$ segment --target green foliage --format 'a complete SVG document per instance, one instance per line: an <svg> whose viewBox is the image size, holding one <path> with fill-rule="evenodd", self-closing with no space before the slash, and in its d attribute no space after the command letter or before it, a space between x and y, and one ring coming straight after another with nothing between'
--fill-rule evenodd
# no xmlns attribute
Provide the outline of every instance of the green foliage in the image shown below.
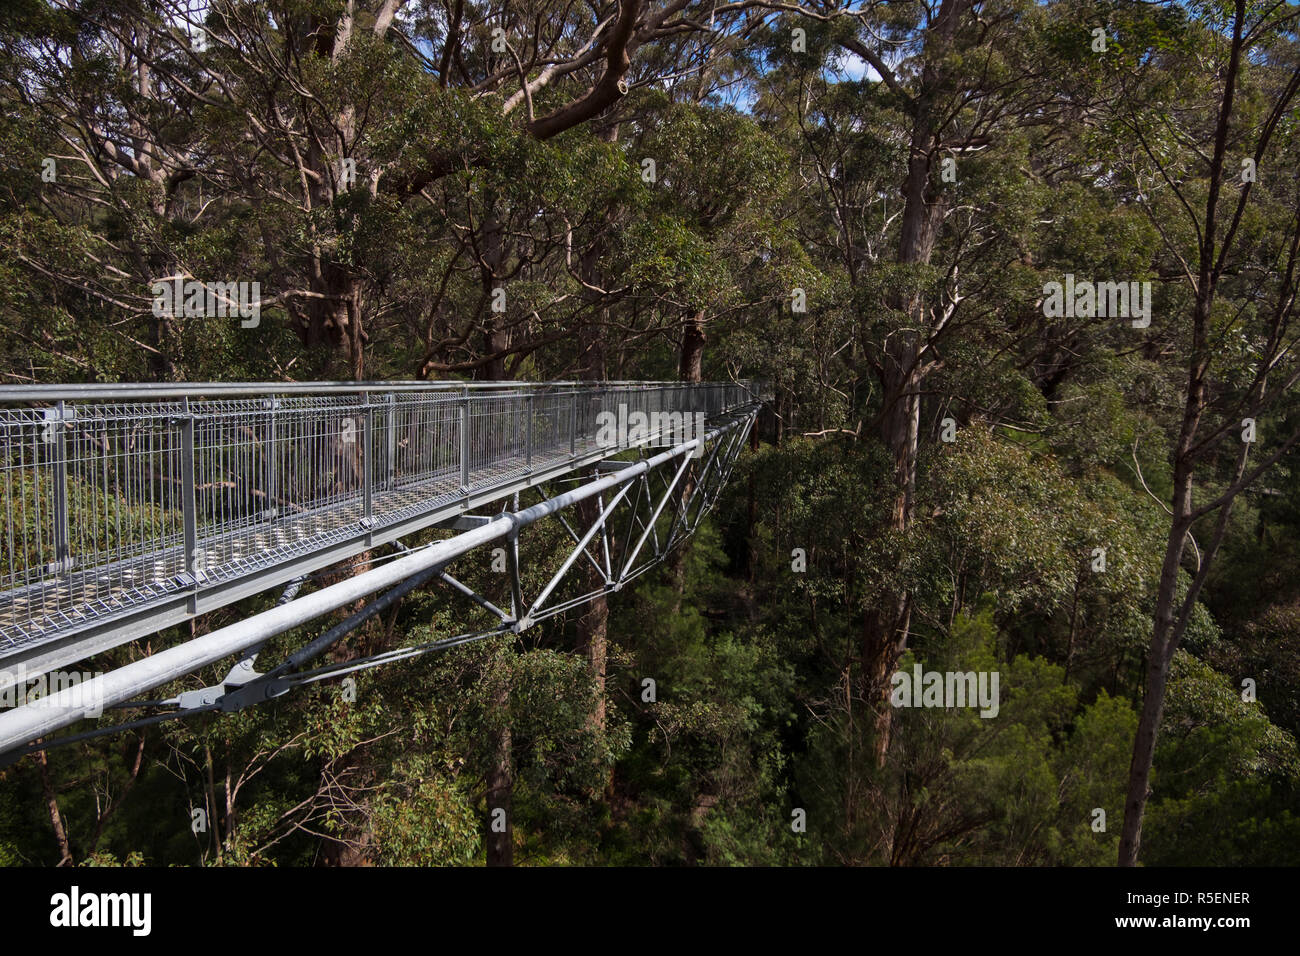
<svg viewBox="0 0 1300 956"><path fill-rule="evenodd" d="M625 88L584 110L609 54L608 11L544 1L449 19L435 4L408 4L385 36L378 3L284 0L210 13L208 51L181 50L156 5L111 0L67 8L16 0L0 7L0 365L8 381L675 378L702 335L705 379L763 378L776 396L717 509L665 567L608 596L607 658L593 646L579 607L530 628L355 676L355 700L329 681L258 707L86 742L0 770L0 866L59 863L51 797L76 865L477 864L486 852L492 781L508 780L514 858L522 864L823 864L1106 865L1114 861L1162 577L1180 607L1206 560L1211 571L1188 611L1166 698L1142 853L1147 864L1295 865L1300 844L1300 484L1283 445L1300 420L1297 355L1293 262L1300 114L1287 104L1248 191L1238 177L1297 61L1286 5L1249 6L1251 44L1239 66L1222 183L1212 190L1209 165L1235 9L1227 5L1003 1L952 6L952 23L933 22L925 5L881 4L822 19L741 9L680 11L660 38L637 32ZM1232 487L1243 407L1268 397L1249 465L1281 455L1218 527L1207 513L1166 563L1189 385L1204 386L1190 486L1197 507ZM485 617L429 587L329 652L333 661L454 636ZM260 282L266 301L259 324L152 314L150 284L164 274ZM966 708L885 708L880 683L913 668L999 675L998 716ZM1153 283L1151 327L1118 316L1046 316L1044 284L1066 276ZM93 499L72 469L71 519L150 531L176 524L170 510ZM526 545L526 594L550 580L571 540L555 525ZM1215 202L1216 294L1199 339L1194 318L1207 210ZM503 607L511 600L501 577L465 558L456 575ZM12 491L49 511L52 491L10 461ZM267 609L264 594L203 617L203 629ZM260 653L276 661L328 624L279 635ZM216 666L158 695L214 684L226 671ZM142 652L128 644L95 662L116 667ZM179 627L151 640L153 650L190 637ZM6 517L16 534L35 529L28 513Z"/></svg>

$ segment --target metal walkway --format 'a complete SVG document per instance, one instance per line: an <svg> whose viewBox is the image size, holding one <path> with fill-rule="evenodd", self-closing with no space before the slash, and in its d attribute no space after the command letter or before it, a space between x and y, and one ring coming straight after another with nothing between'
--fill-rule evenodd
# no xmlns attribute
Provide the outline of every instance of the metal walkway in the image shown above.
<svg viewBox="0 0 1300 956"><path fill-rule="evenodd" d="M657 561L691 531L718 492L753 422L760 398L751 384L612 383L480 384L287 384L0 387L0 514L5 522L0 568L0 689L238 600L338 563L431 526L458 530L441 561L418 563L426 578L434 573L501 619L496 631L522 627L622 584ZM576 547L554 579L531 606L523 599L517 565L519 530L551 514L563 522ZM512 609L505 613L444 572L447 562L483 542L505 536L511 549ZM584 557L605 579L601 589L540 612L561 576ZM470 513L526 489L577 482L579 486L522 512ZM595 494L600 515L582 535L559 512ZM185 670L150 669L151 686L221 658L199 653L185 658ZM628 515L626 534L610 533L619 507ZM384 576L373 570L358 576L361 597L377 590L362 579ZM620 460L635 448L642 461ZM312 603L299 599L295 615Z"/></svg>

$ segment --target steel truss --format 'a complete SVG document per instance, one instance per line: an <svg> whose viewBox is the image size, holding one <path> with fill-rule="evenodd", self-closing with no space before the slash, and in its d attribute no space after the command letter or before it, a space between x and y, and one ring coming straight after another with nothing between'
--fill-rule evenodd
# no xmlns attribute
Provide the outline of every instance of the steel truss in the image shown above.
<svg viewBox="0 0 1300 956"><path fill-rule="evenodd" d="M754 426L757 404L717 418L702 436L662 450L645 446L589 465L589 470L536 483L543 500L522 510L515 491L512 508L495 514L465 513L438 525L459 534L415 549L395 541L399 554L380 566L300 598L295 598L302 579L295 580L275 608L96 678L89 683L0 714L0 765L39 749L209 711L236 711L286 694L295 688L498 635L514 634L621 588L663 561L693 533L717 501ZM374 616L393 606L411 591L435 581L496 619L492 626L351 660L312 667L308 664ZM269 638L383 589L381 595L265 672L257 671L258 657ZM536 594L526 595L524 564L531 550L520 547L521 537L547 517L555 517L571 547ZM507 611L451 573L451 565L488 546L504 547L509 598ZM232 655L239 660L219 683L160 701L138 700L140 695ZM93 715L99 709L145 709L151 713L137 720L31 744L34 740ZM583 577L599 584L573 592L572 582Z"/></svg>
<svg viewBox="0 0 1300 956"><path fill-rule="evenodd" d="M417 532L585 468L631 448L695 438L695 425L753 405L755 390L743 383L393 383L193 383L161 385L0 386L0 692L15 673L41 674L409 537ZM636 417L644 422L639 430L606 427Z"/></svg>

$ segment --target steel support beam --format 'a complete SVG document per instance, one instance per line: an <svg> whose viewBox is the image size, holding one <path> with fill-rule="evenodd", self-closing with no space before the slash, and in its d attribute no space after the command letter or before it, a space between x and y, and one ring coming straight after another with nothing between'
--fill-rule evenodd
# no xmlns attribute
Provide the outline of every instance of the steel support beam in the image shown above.
<svg viewBox="0 0 1300 956"><path fill-rule="evenodd" d="M39 738L222 660L262 646L268 639L375 593L438 574L452 561L482 546L505 538L514 568L511 585L515 616L526 606L518 573L520 531L592 497L601 502L599 517L563 565L566 572L600 530L609 567L607 521L635 484L638 488L638 506L647 475L656 469L673 466L677 473L655 510L631 556L620 562L623 569L619 577L598 590L544 610L561 573L512 625L515 631L608 591L614 591L656 563L654 559L634 568L636 556L666 505L680 499L672 493L696 449L718 445L737 431L746 432L755 411L747 409L717 424L705 434L524 509L495 516L449 539L430 544L380 566L182 644L164 650L41 700L0 714L0 753L10 752ZM398 659L419 649L398 649L382 659ZM293 658L299 660L322 641L322 637ZM240 688L256 696L256 679ZM480 601L480 605L502 617L501 610ZM606 492L619 489L607 505L604 498ZM455 642L495 631L449 639Z"/></svg>

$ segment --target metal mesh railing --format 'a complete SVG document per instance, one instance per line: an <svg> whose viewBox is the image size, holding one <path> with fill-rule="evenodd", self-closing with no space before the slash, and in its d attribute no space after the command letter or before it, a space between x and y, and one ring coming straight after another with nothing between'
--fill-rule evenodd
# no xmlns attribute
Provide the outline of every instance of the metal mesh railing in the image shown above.
<svg viewBox="0 0 1300 956"><path fill-rule="evenodd" d="M356 385L244 385L11 387L0 389L0 462L0 513L5 523L0 568L0 654L171 595L183 594L335 545L495 489L505 493L538 472L642 443L690 439L694 424L755 403L750 385L649 383L436 386L425 383L367 383Z"/></svg>

